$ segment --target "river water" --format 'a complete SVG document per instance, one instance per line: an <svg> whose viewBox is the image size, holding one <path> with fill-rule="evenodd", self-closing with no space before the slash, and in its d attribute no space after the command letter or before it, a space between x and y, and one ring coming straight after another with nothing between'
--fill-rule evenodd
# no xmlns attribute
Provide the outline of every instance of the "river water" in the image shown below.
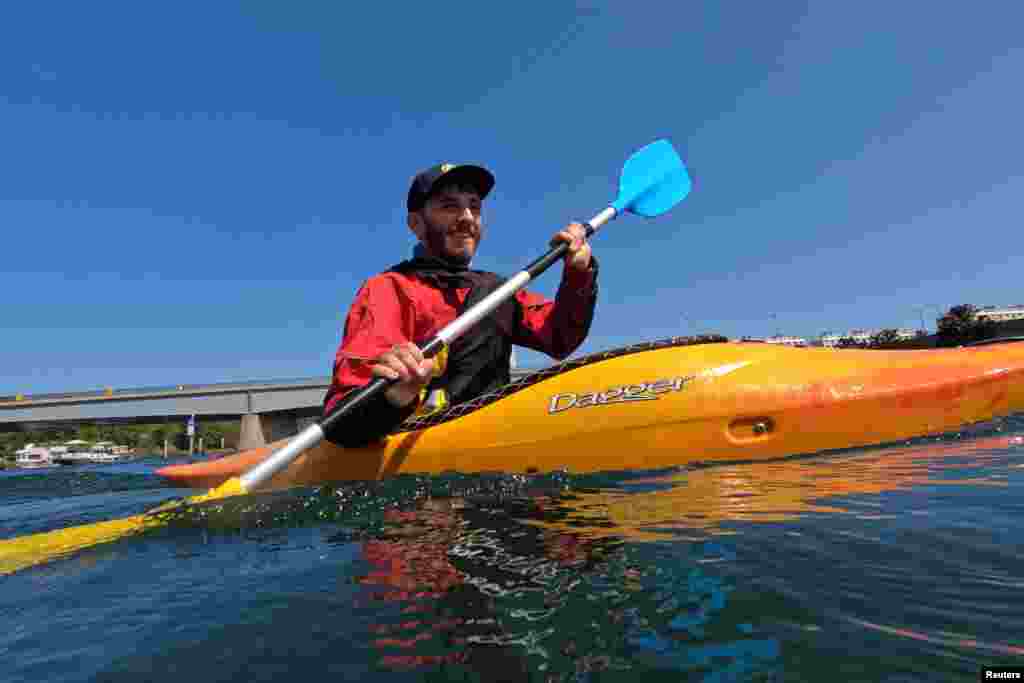
<svg viewBox="0 0 1024 683"><path fill-rule="evenodd" d="M589 475L399 477L379 484L324 485L185 508L157 528L0 578L0 681L173 681L177 683L304 680L417 681L709 681L975 681L982 666L1024 664L1024 418L1017 416L958 433L900 444L759 463ZM155 456L123 464L0 473L0 539L134 514L192 492L168 488L151 472L166 462Z"/></svg>

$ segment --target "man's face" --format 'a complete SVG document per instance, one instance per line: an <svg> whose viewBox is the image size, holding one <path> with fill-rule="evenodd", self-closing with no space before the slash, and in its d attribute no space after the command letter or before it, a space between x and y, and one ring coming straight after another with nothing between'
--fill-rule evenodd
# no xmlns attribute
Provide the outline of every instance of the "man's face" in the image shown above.
<svg viewBox="0 0 1024 683"><path fill-rule="evenodd" d="M412 218L410 226L432 255L458 264L469 265L482 238L483 230L481 218L481 200L477 191L467 188L446 188L433 195L415 215L418 219Z"/></svg>

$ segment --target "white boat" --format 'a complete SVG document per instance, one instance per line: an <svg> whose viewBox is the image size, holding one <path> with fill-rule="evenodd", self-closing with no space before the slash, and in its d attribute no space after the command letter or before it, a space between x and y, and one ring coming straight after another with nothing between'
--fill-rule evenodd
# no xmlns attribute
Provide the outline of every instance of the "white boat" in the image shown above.
<svg viewBox="0 0 1024 683"><path fill-rule="evenodd" d="M112 452L112 448L115 444L111 442L97 442L90 450L90 459L92 462L105 463L115 462L119 458Z"/></svg>
<svg viewBox="0 0 1024 683"><path fill-rule="evenodd" d="M63 446L67 449L67 453L62 456L58 461L62 464L69 464L71 465L90 462L92 461L92 454L89 449L90 442L79 440L73 440L64 443Z"/></svg>
<svg viewBox="0 0 1024 683"><path fill-rule="evenodd" d="M49 447L50 456L53 463L58 465L69 464L67 459L69 452L69 448L63 444L58 446Z"/></svg>
<svg viewBox="0 0 1024 683"><path fill-rule="evenodd" d="M93 454L87 450L79 450L77 451L70 451L64 458L64 462L71 464L78 464L92 462Z"/></svg>
<svg viewBox="0 0 1024 683"><path fill-rule="evenodd" d="M133 449L127 446L114 444L113 442L98 442L90 449L90 460L94 462L107 463L127 460L132 459Z"/></svg>
<svg viewBox="0 0 1024 683"><path fill-rule="evenodd" d="M31 469L53 467L54 463L51 457L49 449L33 444L27 444L25 447L15 452L16 458L16 465L21 468Z"/></svg>

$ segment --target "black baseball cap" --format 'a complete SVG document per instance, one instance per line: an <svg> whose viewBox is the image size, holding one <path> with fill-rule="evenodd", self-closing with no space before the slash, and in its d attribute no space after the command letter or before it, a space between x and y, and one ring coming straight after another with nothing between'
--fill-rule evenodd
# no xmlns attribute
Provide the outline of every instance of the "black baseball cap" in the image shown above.
<svg viewBox="0 0 1024 683"><path fill-rule="evenodd" d="M408 194L407 207L408 211L416 211L421 209L434 190L443 183L466 184L476 188L482 200L488 195L495 183L494 176L487 170L479 166L444 163L434 166L417 174L413 180Z"/></svg>

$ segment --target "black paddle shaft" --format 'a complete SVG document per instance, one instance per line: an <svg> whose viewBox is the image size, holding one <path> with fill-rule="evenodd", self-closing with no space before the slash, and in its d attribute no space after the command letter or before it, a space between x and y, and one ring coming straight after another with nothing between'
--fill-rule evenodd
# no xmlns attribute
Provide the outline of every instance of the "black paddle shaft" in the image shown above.
<svg viewBox="0 0 1024 683"><path fill-rule="evenodd" d="M531 281L545 271L567 252L569 248L569 243L565 242L561 242L544 255L529 264L524 270L530 274ZM584 224L586 229L585 236L589 239L596 231L594 227L588 223Z"/></svg>

